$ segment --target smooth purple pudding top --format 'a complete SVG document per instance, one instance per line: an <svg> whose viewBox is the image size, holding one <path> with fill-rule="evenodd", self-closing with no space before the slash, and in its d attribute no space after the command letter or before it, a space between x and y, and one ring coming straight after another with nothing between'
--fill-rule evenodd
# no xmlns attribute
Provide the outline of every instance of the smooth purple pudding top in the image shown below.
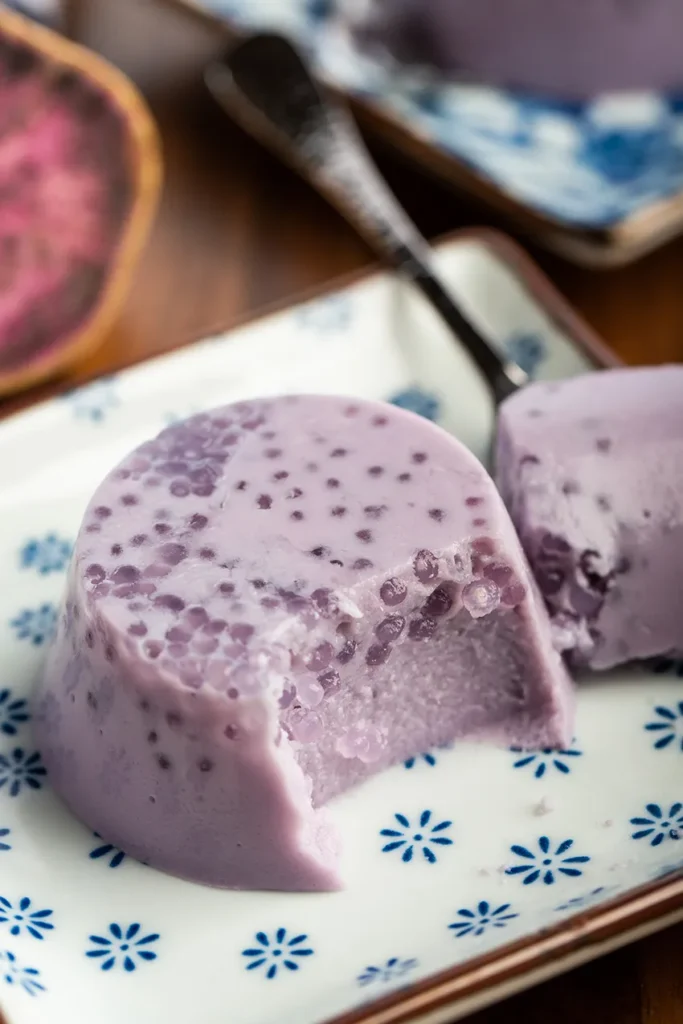
<svg viewBox="0 0 683 1024"><path fill-rule="evenodd" d="M376 771L420 751L463 735L533 746L567 743L571 736L571 687L559 657L551 646L549 624L510 520L492 481L474 457L453 438L424 419L383 404L332 397L294 396L235 404L173 426L132 453L99 487L86 513L70 569L64 610L46 668L38 706L38 732L53 783L76 813L109 841L156 867L222 886L326 890L339 886L336 834L321 804Z"/></svg>
<svg viewBox="0 0 683 1024"><path fill-rule="evenodd" d="M558 383L533 384L506 401L500 411L497 459L499 485L552 616L555 643L578 665L606 668L627 660L683 650L683 365L603 371Z"/></svg>
<svg viewBox="0 0 683 1024"><path fill-rule="evenodd" d="M628 90L679 90L683 85L683 4L678 0L379 0L361 5L362 15L357 15L358 0L349 0L346 9L361 41L385 45L397 59L407 63L431 66L453 75L536 92L558 94L573 98L584 98L601 91Z"/></svg>

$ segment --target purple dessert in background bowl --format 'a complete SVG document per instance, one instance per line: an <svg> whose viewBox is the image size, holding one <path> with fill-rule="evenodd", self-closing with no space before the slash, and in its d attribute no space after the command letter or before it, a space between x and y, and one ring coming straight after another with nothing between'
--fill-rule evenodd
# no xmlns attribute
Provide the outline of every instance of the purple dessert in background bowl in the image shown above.
<svg viewBox="0 0 683 1024"><path fill-rule="evenodd" d="M683 86L683 4L678 0L477 0L375 0L369 4L348 3L348 14L361 45L384 45L400 62L434 67L448 75L504 87L580 100L601 92L632 90L680 91Z"/></svg>

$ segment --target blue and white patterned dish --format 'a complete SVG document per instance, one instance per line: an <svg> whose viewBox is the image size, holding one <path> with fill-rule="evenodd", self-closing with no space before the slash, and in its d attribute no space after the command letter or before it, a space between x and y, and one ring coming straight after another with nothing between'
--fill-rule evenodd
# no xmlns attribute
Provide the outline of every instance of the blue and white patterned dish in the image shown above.
<svg viewBox="0 0 683 1024"><path fill-rule="evenodd" d="M661 205L677 200L665 219L683 221L683 96L644 93L602 94L589 102L566 102L471 84L454 84L422 70L399 69L389 60L373 60L357 52L337 13L344 0L187 0L187 5L199 7L244 27L271 27L292 33L308 47L322 75L354 96L368 102L413 137L460 162L516 204L549 220L555 228L609 231L639 221L652 210L658 210L657 230L663 232Z"/></svg>
<svg viewBox="0 0 683 1024"><path fill-rule="evenodd" d="M581 688L575 741L567 750L527 752L458 743L454 748L423 751L330 805L345 837L345 892L319 895L221 892L171 878L143 866L74 820L53 796L31 732L31 692L53 624L70 547L89 494L102 476L127 450L174 418L222 402L281 391L338 391L393 401L443 423L481 453L488 447L494 415L486 388L421 299L388 274L378 276L79 390L0 425L0 561L3 584L0 594L0 1004L9 1024L186 1024L318 1024L348 1012L369 1013L373 1001L393 992L400 1001L437 972L460 966L466 977L474 958L490 953L498 963L511 942L537 943L539 930L559 927L559 943L581 933L577 914L637 903L637 887L659 880L659 893L683 866L683 666L671 661L586 682ZM532 287L488 236L468 236L441 248L441 266L471 314L502 345L524 355L531 370L541 377L558 377L587 369L587 356L558 324L570 321L557 306L551 313L534 299ZM465 1010L457 1000L447 1010L449 1021ZM469 1010L493 997L483 989Z"/></svg>

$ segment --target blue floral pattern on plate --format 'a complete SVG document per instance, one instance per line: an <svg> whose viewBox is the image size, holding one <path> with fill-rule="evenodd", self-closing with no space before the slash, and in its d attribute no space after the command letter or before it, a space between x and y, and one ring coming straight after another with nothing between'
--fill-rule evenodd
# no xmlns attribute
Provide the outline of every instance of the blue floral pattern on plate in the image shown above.
<svg viewBox="0 0 683 1024"><path fill-rule="evenodd" d="M440 402L436 396L415 386L397 393L388 399L389 403L401 408L415 413L433 422L438 420L440 412Z"/></svg>
<svg viewBox="0 0 683 1024"><path fill-rule="evenodd" d="M127 973L135 971L139 965L138 961L147 962L156 960L158 953L148 948L159 940L160 934L152 933L138 937L141 931L141 925L136 922L127 926L116 923L110 923L107 935L90 934L89 939L94 947L86 951L86 957L99 960L99 965L102 971L109 971L118 965Z"/></svg>
<svg viewBox="0 0 683 1024"><path fill-rule="evenodd" d="M295 934L290 938L285 927L280 927L272 936L264 932L258 932L255 936L257 945L242 950L242 956L246 958L245 966L248 971L264 968L266 979L271 980L277 978L278 970L284 967L288 971L297 971L301 964L301 959L314 955L314 950L305 944L309 937L305 934Z"/></svg>
<svg viewBox="0 0 683 1024"><path fill-rule="evenodd" d="M573 747L567 749L555 750L551 748L544 748L540 751L526 752L520 747L513 747L509 749L517 755L523 755L513 762L514 769L530 768L535 779L542 779L551 768L561 774L569 774L571 770L571 759L581 756L583 752Z"/></svg>
<svg viewBox="0 0 683 1024"><path fill-rule="evenodd" d="M418 962L415 958L403 959L396 957L391 957L384 964L368 966L358 975L357 981L360 986L366 986L377 982L386 984L401 978L416 968Z"/></svg>
<svg viewBox="0 0 683 1024"><path fill-rule="evenodd" d="M20 563L23 568L34 568L42 575L63 570L67 565L70 557L72 546L71 542L59 537L56 533L50 532L41 539L34 538L26 542L20 552Z"/></svg>
<svg viewBox="0 0 683 1024"><path fill-rule="evenodd" d="M27 640L35 646L41 646L52 637L56 626L57 616L57 610L52 603L47 602L34 609L24 609L9 623L15 632L17 638Z"/></svg>
<svg viewBox="0 0 683 1024"><path fill-rule="evenodd" d="M110 843L103 842L89 852L89 858L93 860L108 859L108 866L113 869L119 867L123 862L125 858L125 853ZM99 839L103 838L96 832L92 834Z"/></svg>
<svg viewBox="0 0 683 1024"><path fill-rule="evenodd" d="M95 424L104 422L112 410L120 405L120 399L117 389L117 379L113 376L100 378L75 390L68 392L63 398L70 405L74 416L79 419L83 419Z"/></svg>
<svg viewBox="0 0 683 1024"><path fill-rule="evenodd" d="M633 817L630 820L631 825L636 826L636 830L632 834L633 840L648 839L650 846L656 847L666 840L672 840L676 841L683 837L683 803L676 802L667 808L667 806L654 803L648 803L645 808L647 814Z"/></svg>
<svg viewBox="0 0 683 1024"><path fill-rule="evenodd" d="M683 678L683 658L679 657L662 657L654 660L652 664L653 671L658 674L669 674L677 676L679 678Z"/></svg>
<svg viewBox="0 0 683 1024"><path fill-rule="evenodd" d="M0 852L4 852L8 851L12 848L10 842L9 844L8 839L12 831L8 828L2 827L4 828L0 828Z"/></svg>
<svg viewBox="0 0 683 1024"><path fill-rule="evenodd" d="M433 847L453 845L453 840L444 833L451 828L452 822L446 819L432 825L432 810L423 810L414 826L403 813L396 813L394 816L400 828L385 828L380 831L380 835L391 840L382 847L382 852L388 853L401 850L401 861L407 863L411 861L415 852L420 850L425 860L433 865L437 860L437 855Z"/></svg>
<svg viewBox="0 0 683 1024"><path fill-rule="evenodd" d="M0 796L4 791L8 792L10 797L16 798L26 789L38 790L42 787L44 779L47 773L39 752L27 753L21 748L16 748L9 753L5 754L0 753Z"/></svg>
<svg viewBox="0 0 683 1024"><path fill-rule="evenodd" d="M35 996L47 990L40 980L40 971L35 968L22 966L15 954L10 951L0 951L0 975L8 985L16 985L21 988L30 996Z"/></svg>
<svg viewBox="0 0 683 1024"><path fill-rule="evenodd" d="M653 745L655 749L660 750L669 747L673 749L677 748L683 751L683 701L679 701L674 707L658 706L654 708L655 718L644 726L645 730L657 734Z"/></svg>
<svg viewBox="0 0 683 1024"><path fill-rule="evenodd" d="M9 736L15 736L22 725L30 720L27 700L22 698L14 698L10 689L0 689L0 733Z"/></svg>
<svg viewBox="0 0 683 1024"><path fill-rule="evenodd" d="M412 770L417 764L423 764L429 767L434 767L437 763L436 755L430 751L428 751L409 758L404 762L404 767L409 770Z"/></svg>
<svg viewBox="0 0 683 1024"><path fill-rule="evenodd" d="M477 937L492 929L498 929L506 927L510 921L520 916L517 912L511 912L511 906L508 902L495 907L485 900L479 902L474 909L462 908L458 910L456 920L449 924L448 928L452 930L456 937L460 938L469 935Z"/></svg>
<svg viewBox="0 0 683 1024"><path fill-rule="evenodd" d="M537 841L538 850L534 851L521 845L513 845L510 850L525 862L505 868L507 875L522 875L523 885L529 885L540 880L547 885L555 884L558 874L571 877L581 876L584 868L577 865L585 865L591 858L586 855L566 855L572 849L574 842L572 838L561 841L554 849L548 836L541 836Z"/></svg>
<svg viewBox="0 0 683 1024"><path fill-rule="evenodd" d="M528 375L529 379L534 380L538 375L541 367L547 355L547 347L543 336L538 332L516 332L507 339L504 346L504 351L508 358L514 362Z"/></svg>
<svg viewBox="0 0 683 1024"><path fill-rule="evenodd" d="M556 911L579 910L589 906L604 899L606 894L609 890L604 886L599 886L579 896L572 897L556 907ZM613 886L611 891L616 890Z"/></svg>
<svg viewBox="0 0 683 1024"><path fill-rule="evenodd" d="M53 909L32 909L32 902L30 898L23 896L15 904L4 896L0 896L0 924L7 924L11 935L16 937L24 932L38 940L43 940L46 932L54 929L54 924L48 920L53 914Z"/></svg>

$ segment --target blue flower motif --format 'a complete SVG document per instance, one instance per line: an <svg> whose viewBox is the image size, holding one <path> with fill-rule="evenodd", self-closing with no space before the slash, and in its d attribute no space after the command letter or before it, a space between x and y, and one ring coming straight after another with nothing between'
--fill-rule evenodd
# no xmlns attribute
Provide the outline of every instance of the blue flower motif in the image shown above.
<svg viewBox="0 0 683 1024"><path fill-rule="evenodd" d="M432 810L425 810L420 814L417 826L411 826L410 820L404 814L396 813L394 817L401 828L381 829L380 835L389 838L389 842L382 847L382 852L390 852L401 849L401 858L403 862L411 862L414 852L421 850L425 860L432 864L436 862L437 857L432 847L452 845L454 840L442 834L453 825L450 820L444 820L431 826Z"/></svg>
<svg viewBox="0 0 683 1024"><path fill-rule="evenodd" d="M590 856L564 856L573 847L573 839L567 839L559 843L553 852L551 849L551 840L546 836L542 836L537 840L538 852L533 852L527 848L519 845L513 845L510 850L517 856L529 862L511 866L506 869L506 874L513 875L524 875L523 884L528 885L533 883L540 879L547 885L554 884L557 879L555 875L560 874L572 877L581 876L584 870L576 865L588 863Z"/></svg>
<svg viewBox="0 0 683 1024"><path fill-rule="evenodd" d="M100 968L104 971L108 971L115 967L120 957L123 969L127 972L133 972L138 966L137 960L150 961L157 959L157 953L149 949L149 945L158 941L160 937L158 933L151 933L137 939L141 929L140 923L133 923L128 926L124 926L112 922L109 926L109 936L90 935L89 940L96 947L86 951L86 956L90 958L101 958Z"/></svg>
<svg viewBox="0 0 683 1024"><path fill-rule="evenodd" d="M302 328L322 333L334 333L343 331L349 326L352 316L352 308L351 301L348 295L342 292L329 295L306 303L298 308L295 314L299 324Z"/></svg>
<svg viewBox="0 0 683 1024"><path fill-rule="evenodd" d="M71 405L75 418L85 419L93 423L98 424L104 421L111 410L120 404L120 400L116 391L116 377L111 376L100 379L67 393L64 397Z"/></svg>
<svg viewBox="0 0 683 1024"><path fill-rule="evenodd" d="M415 413L435 423L440 414L440 403L437 397L417 387L411 387L396 394L389 399L390 404Z"/></svg>
<svg viewBox="0 0 683 1024"><path fill-rule="evenodd" d="M8 689L0 689L0 733L10 736L16 735L19 727L30 719L30 715L28 711L28 702L24 699L16 699L12 700L12 692Z"/></svg>
<svg viewBox="0 0 683 1024"><path fill-rule="evenodd" d="M437 758L431 751L427 751L415 756L411 757L404 762L404 767L409 770L414 768L418 762L423 762L430 767L434 767L437 762Z"/></svg>
<svg viewBox="0 0 683 1024"><path fill-rule="evenodd" d="M683 701L681 701L673 708L662 706L656 706L653 711L658 717L644 726L645 730L659 734L653 743L654 749L663 749L671 745L678 747L683 751Z"/></svg>
<svg viewBox="0 0 683 1024"><path fill-rule="evenodd" d="M253 970L264 966L266 979L272 980L277 976L278 969L283 967L290 971L295 971L299 969L300 965L298 958L314 955L314 950L303 945L308 939L307 934L300 934L288 938L286 929L280 926L272 937L264 932L256 933L255 938L258 945L242 950L242 956L248 958L246 965L246 970Z"/></svg>
<svg viewBox="0 0 683 1024"><path fill-rule="evenodd" d="M605 886L600 886L584 894L571 898L555 908L556 911L576 910L581 909L594 903L604 898L603 894L609 891Z"/></svg>
<svg viewBox="0 0 683 1024"><path fill-rule="evenodd" d="M650 803L645 806L649 815L630 818L631 825L637 826L637 830L632 833L632 838L638 840L649 837L651 846L655 847L660 845L665 839L678 840L683 836L683 804L677 801L667 810L658 804Z"/></svg>
<svg viewBox="0 0 683 1024"><path fill-rule="evenodd" d="M11 845L5 841L10 834L11 829L7 828L0 828L0 852L10 851Z"/></svg>
<svg viewBox="0 0 683 1024"><path fill-rule="evenodd" d="M683 155L664 125L655 125L642 128L627 127L623 125L598 125L591 128L586 135L580 158L588 167L597 171L611 184L623 186L641 182L651 176L655 168L659 179L669 178L680 179L683 174Z"/></svg>
<svg viewBox="0 0 683 1024"><path fill-rule="evenodd" d="M679 678L683 678L683 658L665 657L653 659L652 666L653 671L658 674L673 674Z"/></svg>
<svg viewBox="0 0 683 1024"><path fill-rule="evenodd" d="M511 920L520 916L515 912L509 912L511 907L510 903L502 904L494 909L487 901L480 901L474 909L462 908L457 911L458 918L448 926L458 938L468 935L479 936L493 928L505 928Z"/></svg>
<svg viewBox="0 0 683 1024"><path fill-rule="evenodd" d="M22 988L28 995L35 996L42 992L46 991L45 986L39 981L40 971L31 967L23 967L11 951L0 951L0 973L7 984L11 985L15 984Z"/></svg>
<svg viewBox="0 0 683 1024"><path fill-rule="evenodd" d="M31 910L31 899L23 896L15 905L4 896L0 896L0 924L8 924L11 936L19 936L24 930L36 940L44 940L44 932L53 930L54 926L48 919L52 916L54 910L50 909Z"/></svg>
<svg viewBox="0 0 683 1024"><path fill-rule="evenodd" d="M97 859L110 857L109 864L109 868L118 868L125 858L125 853L113 845L108 843L103 843L89 852L89 859ZM98 840L102 838L99 833L95 832L93 834Z"/></svg>
<svg viewBox="0 0 683 1024"><path fill-rule="evenodd" d="M536 332L517 332L510 336L505 343L504 348L506 355L526 373L530 379L534 379L547 354L547 347L542 335Z"/></svg>
<svg viewBox="0 0 683 1024"><path fill-rule="evenodd" d="M385 964L378 966L367 966L362 973L357 976L357 981L360 986L365 986L375 982L387 983L402 977L414 969L419 962L414 958L401 960L403 959L392 957L387 960Z"/></svg>
<svg viewBox="0 0 683 1024"><path fill-rule="evenodd" d="M15 748L9 755L0 754L0 790L7 786L10 797L16 797L27 787L38 791L42 786L44 777L47 773L42 763L40 754L36 752L28 754L21 748Z"/></svg>
<svg viewBox="0 0 683 1024"><path fill-rule="evenodd" d="M539 751L531 752L526 752L520 747L510 747L511 752L524 755L513 762L513 768L518 769L529 767L533 770L533 774L536 779L542 779L550 767L562 774L569 774L571 769L566 759L582 756L582 751L575 748L556 750L552 748L544 748Z"/></svg>
<svg viewBox="0 0 683 1024"><path fill-rule="evenodd" d="M57 611L54 605L50 603L45 603L35 610L26 609L9 622L19 639L26 639L36 646L40 646L52 637L55 629L57 618Z"/></svg>
<svg viewBox="0 0 683 1024"><path fill-rule="evenodd" d="M42 539L32 539L26 542L22 548L19 557L22 568L34 568L42 575L63 570L68 564L72 548L71 542L60 538L56 533L50 532Z"/></svg>

